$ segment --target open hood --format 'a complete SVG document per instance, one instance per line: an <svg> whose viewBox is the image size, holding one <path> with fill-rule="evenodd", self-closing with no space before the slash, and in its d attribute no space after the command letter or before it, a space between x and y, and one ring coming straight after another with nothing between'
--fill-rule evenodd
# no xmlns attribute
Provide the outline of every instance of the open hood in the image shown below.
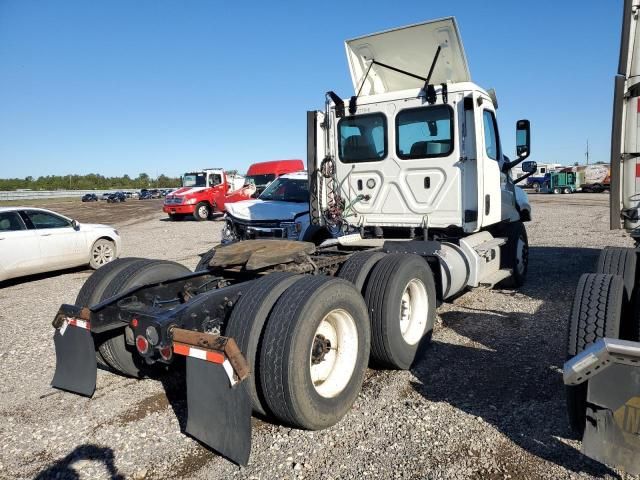
<svg viewBox="0 0 640 480"><path fill-rule="evenodd" d="M355 91L357 93L372 59L376 61L426 78L438 46L442 47L440 54L430 81L434 85L447 82L463 82L470 81L470 75L464 50L455 19L450 17L390 30L345 41L347 58ZM371 95L423 87L425 82L379 65L373 64L360 95Z"/></svg>

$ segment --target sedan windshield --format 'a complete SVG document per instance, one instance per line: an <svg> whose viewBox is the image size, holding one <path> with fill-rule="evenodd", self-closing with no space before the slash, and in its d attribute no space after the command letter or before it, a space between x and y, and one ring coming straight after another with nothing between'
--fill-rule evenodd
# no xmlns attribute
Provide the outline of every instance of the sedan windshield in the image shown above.
<svg viewBox="0 0 640 480"><path fill-rule="evenodd" d="M309 196L308 181L305 179L300 179L284 178L280 177L272 182L258 198L262 200L280 201L300 203L307 203L309 200Z"/></svg>

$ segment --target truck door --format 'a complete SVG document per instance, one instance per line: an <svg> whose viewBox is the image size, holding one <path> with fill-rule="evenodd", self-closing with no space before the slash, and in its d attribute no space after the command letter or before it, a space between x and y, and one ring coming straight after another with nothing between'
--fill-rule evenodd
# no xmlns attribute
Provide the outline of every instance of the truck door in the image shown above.
<svg viewBox="0 0 640 480"><path fill-rule="evenodd" d="M479 108L481 113L477 116L481 126L476 130L482 134L479 140L483 148L479 149L478 156L481 161L481 179L482 187L479 200L480 210L479 215L482 219L481 226L491 225L501 221L501 211L502 193L501 189L502 175L500 165L502 154L495 112L487 98L481 97L483 101Z"/></svg>

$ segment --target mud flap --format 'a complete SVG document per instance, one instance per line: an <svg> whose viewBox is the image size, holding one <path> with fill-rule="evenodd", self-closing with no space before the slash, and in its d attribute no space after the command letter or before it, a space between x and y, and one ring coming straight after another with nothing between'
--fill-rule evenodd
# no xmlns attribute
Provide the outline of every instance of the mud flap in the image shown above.
<svg viewBox="0 0 640 480"><path fill-rule="evenodd" d="M94 393L96 386L97 367L94 343L91 333L88 329L70 325L65 326L55 330L54 337L56 356L56 367L54 376L51 384L53 387L90 397Z"/></svg>
<svg viewBox="0 0 640 480"><path fill-rule="evenodd" d="M586 427L583 439L583 453L591 458L622 469L627 472L634 475L640 474L640 367L636 366L613 364L601 373L590 378L588 388L588 402Z"/></svg>
<svg viewBox="0 0 640 480"><path fill-rule="evenodd" d="M243 382L232 387L227 373L222 365L189 356L186 360L187 392L187 421L186 432L193 437L232 461L244 467L248 464L251 447L251 403Z"/></svg>

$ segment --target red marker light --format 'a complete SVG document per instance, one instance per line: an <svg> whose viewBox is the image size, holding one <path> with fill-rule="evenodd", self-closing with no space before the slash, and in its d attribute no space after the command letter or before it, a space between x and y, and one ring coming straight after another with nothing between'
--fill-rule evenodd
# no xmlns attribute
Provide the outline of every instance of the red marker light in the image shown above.
<svg viewBox="0 0 640 480"><path fill-rule="evenodd" d="M144 337L140 335L136 337L136 346L138 350L141 354L145 354L148 350L149 345L148 342L145 337Z"/></svg>
<svg viewBox="0 0 640 480"><path fill-rule="evenodd" d="M169 346L159 349L161 357L166 361L169 361L172 357L172 348Z"/></svg>
<svg viewBox="0 0 640 480"><path fill-rule="evenodd" d="M135 318L131 321L131 325L134 329L135 328L138 326L138 320L139 319Z"/></svg>

